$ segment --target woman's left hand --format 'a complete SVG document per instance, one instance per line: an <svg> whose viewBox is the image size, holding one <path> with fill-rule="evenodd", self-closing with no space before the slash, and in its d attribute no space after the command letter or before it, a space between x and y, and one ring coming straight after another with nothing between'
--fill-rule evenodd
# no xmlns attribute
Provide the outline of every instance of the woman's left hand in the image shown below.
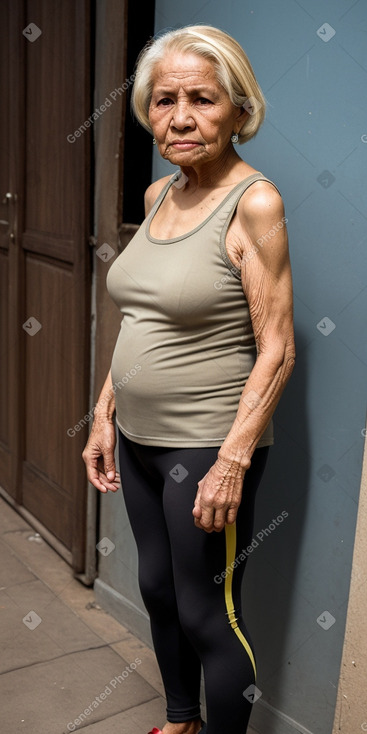
<svg viewBox="0 0 367 734"><path fill-rule="evenodd" d="M218 457L215 463L199 483L193 511L195 526L209 532L220 532L226 524L231 524L235 522L242 495L243 482L246 469L240 463L233 460L228 460Z"/></svg>

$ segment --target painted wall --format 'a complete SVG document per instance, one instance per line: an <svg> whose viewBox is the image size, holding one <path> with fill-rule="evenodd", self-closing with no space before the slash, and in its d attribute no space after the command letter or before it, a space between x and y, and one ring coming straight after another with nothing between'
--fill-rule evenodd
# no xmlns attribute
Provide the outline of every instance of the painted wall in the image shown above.
<svg viewBox="0 0 367 734"><path fill-rule="evenodd" d="M364 317L367 311L366 263L366 165L367 161L366 58L367 4L361 0L307 0L205 2L156 0L156 31L191 23L209 23L229 32L241 43L248 54L267 101L267 118L257 137L237 150L243 158L278 184L286 206L294 287L294 308L297 360L293 374L274 416L275 440L258 494L254 535L259 544L248 561L243 592L246 619L255 645L259 671L258 686L262 694L253 709L252 722L262 734L331 733L345 629L364 440L367 358ZM146 615L137 616L135 606L144 610L137 586L137 563L135 546L120 496L108 496L102 502L100 537L109 536L116 545L116 551L100 559L100 576L95 588L104 600L109 597L112 610L147 639L149 635ZM155 155L153 179L175 170ZM289 516L274 529L272 521L284 511Z"/></svg>

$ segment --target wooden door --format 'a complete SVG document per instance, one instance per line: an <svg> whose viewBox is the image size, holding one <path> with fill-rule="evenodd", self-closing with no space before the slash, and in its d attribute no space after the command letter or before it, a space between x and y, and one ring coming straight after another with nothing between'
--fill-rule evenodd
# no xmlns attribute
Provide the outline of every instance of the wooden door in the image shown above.
<svg viewBox="0 0 367 734"><path fill-rule="evenodd" d="M1 365L2 415L0 425L0 483L17 508L35 521L78 572L83 571L85 536L86 479L81 453L88 436L88 422L83 419L88 410L90 357L89 352L90 313L90 259L89 236L91 232L90 181L91 139L89 127L74 135L91 113L92 86L90 53L91 37L90 3L86 0L64 0L60 2L8 0L2 2L1 63L6 102L1 115L3 131L0 198L2 209L1 258L2 302L1 337L2 353Z"/></svg>

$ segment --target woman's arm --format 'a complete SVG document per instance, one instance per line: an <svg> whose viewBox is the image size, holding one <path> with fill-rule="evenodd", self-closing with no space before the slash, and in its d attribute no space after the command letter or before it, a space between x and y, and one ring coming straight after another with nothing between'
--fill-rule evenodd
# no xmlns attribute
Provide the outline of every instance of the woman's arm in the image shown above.
<svg viewBox="0 0 367 734"><path fill-rule="evenodd" d="M251 195L238 207L241 230L237 243L242 252L241 273L243 288L248 302L257 349L257 359L243 390L235 420L218 453L218 457L214 465L199 483L193 511L195 526L208 532L220 532L226 524L234 523L241 500L244 475L251 464L251 457L261 436L269 422L292 372L295 362L295 350L293 324L293 301L291 272L285 223L283 219L284 211L281 197L269 183L258 182L251 187Z"/></svg>
<svg viewBox="0 0 367 734"><path fill-rule="evenodd" d="M217 454L221 458L239 463L246 469L251 465L251 457L261 436L270 420L293 370L295 362L295 346L293 324L293 299L291 270L283 203L280 196L271 184L260 181L260 186L255 184L249 191L249 196L241 199L238 210L241 227L241 245L242 255L241 270L242 286L248 302L257 350L257 358L242 394L234 424Z"/></svg>
<svg viewBox="0 0 367 734"><path fill-rule="evenodd" d="M88 479L96 488L105 494L108 490L115 491L119 488L120 482L120 476L116 471L114 455L116 440L115 426L113 420L113 416L115 409L115 397L112 385L111 371L110 369L94 410L94 418L92 427L88 441L82 454L83 459L86 465L87 475Z"/></svg>
<svg viewBox="0 0 367 734"><path fill-rule="evenodd" d="M111 369L110 369L102 389L94 410L94 417L98 416L102 418L106 418L111 421L113 417L115 410L115 394L112 388L112 384Z"/></svg>

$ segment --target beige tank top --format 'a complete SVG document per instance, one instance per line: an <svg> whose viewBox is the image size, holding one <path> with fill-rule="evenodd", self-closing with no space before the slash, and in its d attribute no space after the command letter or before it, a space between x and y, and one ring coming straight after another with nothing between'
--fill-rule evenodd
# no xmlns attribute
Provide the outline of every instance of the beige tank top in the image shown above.
<svg viewBox="0 0 367 734"><path fill-rule="evenodd" d="M150 223L169 189L182 175L179 169L164 187L149 214L125 249L113 263L107 274L107 289L123 316L112 359L111 372L116 404L116 423L126 437L140 444L173 447L221 447L236 417L242 392L256 360L256 346L247 302L242 286L240 269L232 263L226 251L225 240L227 230L241 195L255 181L268 179L260 173L253 174L234 187L224 199L203 222L185 235L165 240L156 239L150 235ZM272 419L257 442L257 447L274 444Z"/></svg>

